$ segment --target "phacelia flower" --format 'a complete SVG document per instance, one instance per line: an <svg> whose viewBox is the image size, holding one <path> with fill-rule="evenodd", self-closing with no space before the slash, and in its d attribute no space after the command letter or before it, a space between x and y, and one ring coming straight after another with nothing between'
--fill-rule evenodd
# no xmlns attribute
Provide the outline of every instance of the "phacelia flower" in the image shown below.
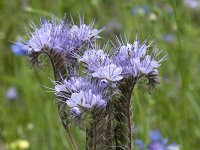
<svg viewBox="0 0 200 150"><path fill-rule="evenodd" d="M179 147L179 145L175 144L175 143L167 145L168 140L167 138L163 138L159 131L157 130L153 130L149 132L149 137L150 141L147 146L147 150L180 150ZM146 145L140 140L136 140L136 144L139 149L140 150L144 150L146 149L144 145Z"/></svg>
<svg viewBox="0 0 200 150"><path fill-rule="evenodd" d="M99 38L98 34L103 30L92 29L92 25L87 26L86 24L81 24L79 28L77 25L73 25L71 29L70 28L70 32L73 44L78 45L80 45L87 41L89 42L90 40L94 39Z"/></svg>
<svg viewBox="0 0 200 150"><path fill-rule="evenodd" d="M86 51L85 52L82 57L79 58L79 61L84 63L86 67L89 71L94 71L98 68L109 64L111 61L108 56L108 55L104 53L104 51L100 49L98 50L92 49L90 49Z"/></svg>
<svg viewBox="0 0 200 150"><path fill-rule="evenodd" d="M108 81L119 81L123 78L122 73L122 69L121 67L117 67L115 64L111 64L103 67L98 68L93 74L92 72L92 76L95 77L102 79L106 79Z"/></svg>
<svg viewBox="0 0 200 150"><path fill-rule="evenodd" d="M79 92L79 91L87 89L89 85L89 83L85 78L81 77L72 77L68 80L64 80L64 84L67 88L68 89L73 92Z"/></svg>
<svg viewBox="0 0 200 150"><path fill-rule="evenodd" d="M101 95L97 95L93 93L91 89L87 91L85 91L81 90L80 92L76 93L72 93L71 97L66 101L67 104L72 110L73 111L79 112L81 110L76 108L79 107L81 107L85 109L90 109L94 107L95 106L99 107L103 107L103 109L106 105L107 103L104 99L103 100Z"/></svg>
<svg viewBox="0 0 200 150"><path fill-rule="evenodd" d="M148 55L142 60L141 61L141 62L139 66L138 65L138 69L142 72L141 73L146 75L150 73L152 71L160 66L160 64L152 58L151 59L150 55Z"/></svg>
<svg viewBox="0 0 200 150"><path fill-rule="evenodd" d="M23 43L19 42L17 42L11 45L11 51L15 54L20 56L28 54L27 53L27 52L25 48Z"/></svg>
<svg viewBox="0 0 200 150"><path fill-rule="evenodd" d="M80 77L72 77L67 80L66 78L63 83L56 83L55 81L55 92L57 96L62 101L67 104L71 111L72 115L77 116L81 114L85 110L89 110L94 108L103 108L106 106L107 102L107 90L106 88L101 86L99 81L95 79Z"/></svg>
<svg viewBox="0 0 200 150"><path fill-rule="evenodd" d="M55 81L55 86L54 90L57 95L57 96L61 97L65 97L66 99L66 94L68 94L68 96L75 92L80 92L82 90L86 90L92 87L91 86L90 84L85 78L81 77L71 77L67 80L66 78L63 83L56 83Z"/></svg>
<svg viewBox="0 0 200 150"><path fill-rule="evenodd" d="M136 77L140 75L146 75L150 74L153 70L157 69L160 65L159 63L163 60L157 61L154 58L156 57L152 57L149 55L147 53L148 48L151 47L151 46L153 42L152 42L148 45L146 45L147 40L145 41L141 44L140 43L138 39L136 39L133 44L126 43L128 44L124 45L123 46L120 42L119 45L120 45L117 51L114 56L114 63L116 64L122 68L122 73L123 73L125 77L130 77L128 76ZM156 54L155 56L157 56Z"/></svg>
<svg viewBox="0 0 200 150"><path fill-rule="evenodd" d="M40 51L46 46L50 49L54 49L54 50L59 52L66 49L64 48L69 45L69 30L64 21L57 22L55 18L51 19L53 20L47 21L46 19L42 21L41 20L40 28L37 28L35 24L31 25L34 31L31 33L31 37L30 38L26 43L26 47L29 53L35 52L39 52Z"/></svg>
<svg viewBox="0 0 200 150"><path fill-rule="evenodd" d="M56 84L54 89L57 94L61 92L63 92L68 91L68 90L64 84Z"/></svg>

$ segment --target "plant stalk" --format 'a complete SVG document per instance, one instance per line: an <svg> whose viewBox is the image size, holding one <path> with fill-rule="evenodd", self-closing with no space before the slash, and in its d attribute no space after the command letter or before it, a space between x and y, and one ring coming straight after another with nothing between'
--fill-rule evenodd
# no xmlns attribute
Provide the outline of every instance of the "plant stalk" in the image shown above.
<svg viewBox="0 0 200 150"><path fill-rule="evenodd" d="M96 132L96 121L94 117L94 121L92 125L93 127L93 150L96 150L96 143L97 145L96 140L96 135L97 137Z"/></svg>
<svg viewBox="0 0 200 150"><path fill-rule="evenodd" d="M62 75L61 73L63 72L59 72L58 68L56 69L55 63L52 57L50 56L52 55L47 52L44 52L49 58L51 62L53 70L54 77L55 81L59 81L62 82ZM62 123L62 124L65 129L65 131L66 131L72 145L73 145L73 149L76 150L78 150L78 147L73 135L71 132L71 131L68 125L64 123L62 119L61 118ZM59 103L58 106L58 111L60 107L59 108ZM62 117L61 116L59 113L60 117L60 118Z"/></svg>

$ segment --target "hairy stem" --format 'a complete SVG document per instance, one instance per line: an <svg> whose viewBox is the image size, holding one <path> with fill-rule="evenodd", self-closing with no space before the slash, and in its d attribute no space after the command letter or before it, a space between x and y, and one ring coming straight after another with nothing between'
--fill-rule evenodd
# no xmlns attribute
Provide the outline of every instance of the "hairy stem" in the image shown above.
<svg viewBox="0 0 200 150"><path fill-rule="evenodd" d="M135 83L135 79L127 79L125 80L124 80L122 85L118 88L121 90L122 94L122 96L116 101L114 106L115 108L115 118L117 122L117 123L116 127L114 131L116 147L116 150L121 150L121 148L129 150L132 150L132 131L131 126L132 128L131 111L131 99L132 93Z"/></svg>
<svg viewBox="0 0 200 150"><path fill-rule="evenodd" d="M112 120L112 116L113 112L111 111L113 111L112 107L112 103L110 101L107 106L107 111L108 119L107 117L108 120L107 131L106 135L107 133L106 137L107 135L107 143L108 149L112 150L113 148L112 149L113 143L113 136L114 138L113 133Z"/></svg>
<svg viewBox="0 0 200 150"><path fill-rule="evenodd" d="M97 145L96 141L97 143L96 138L96 121L94 117L94 121L92 127L93 125L93 150L96 150L96 143Z"/></svg>
<svg viewBox="0 0 200 150"><path fill-rule="evenodd" d="M65 75L67 74L65 68L65 63L63 59L62 60L63 56L58 56L63 54L54 54L56 53L52 51L54 50L48 50L50 49L46 48L44 53L48 56L51 62L53 70L53 74L54 74L55 81L63 82L62 79L67 76ZM69 138L71 143L72 143L74 150L78 150L78 147L73 135L67 123L62 120L62 116L66 116L65 115L66 112L62 111L60 111L60 105L58 102L58 109L59 113L62 123L63 127L64 127L67 134ZM56 59L59 58L58 60Z"/></svg>
<svg viewBox="0 0 200 150"><path fill-rule="evenodd" d="M132 146L132 128L131 130L132 126L131 128L132 125L131 114L132 116L131 111L131 100L132 88L130 94L128 97L127 107L127 111L128 125L128 130L129 128L128 135L129 141L128 142L128 146L129 150L131 150Z"/></svg>
<svg viewBox="0 0 200 150"><path fill-rule="evenodd" d="M88 135L89 130L87 129L86 128L85 141L85 150L89 150L88 147L88 139L89 133Z"/></svg>

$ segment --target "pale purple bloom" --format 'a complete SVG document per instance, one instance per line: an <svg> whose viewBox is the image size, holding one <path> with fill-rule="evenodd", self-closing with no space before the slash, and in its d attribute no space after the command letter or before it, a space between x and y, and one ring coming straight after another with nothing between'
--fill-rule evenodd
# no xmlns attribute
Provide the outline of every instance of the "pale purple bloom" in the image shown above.
<svg viewBox="0 0 200 150"><path fill-rule="evenodd" d="M57 94L63 91L65 92L68 91L65 85L63 84L56 84L54 89Z"/></svg>
<svg viewBox="0 0 200 150"><path fill-rule="evenodd" d="M163 138L162 137L162 136L159 131L160 130L152 130L149 132L149 136L150 140L156 142L154 141L158 141ZM162 143L167 143L167 139L163 139L164 142Z"/></svg>
<svg viewBox="0 0 200 150"><path fill-rule="evenodd" d="M95 71L97 68L110 64L111 60L109 59L108 55L104 53L104 51L100 49L98 50L92 49L90 49L86 51L85 52L82 57L79 58L79 61L83 62L86 66L89 71Z"/></svg>
<svg viewBox="0 0 200 150"><path fill-rule="evenodd" d="M9 100L15 100L17 96L17 91L15 87L11 87L7 90L6 94L6 98Z"/></svg>
<svg viewBox="0 0 200 150"><path fill-rule="evenodd" d="M79 116L81 113L81 111L79 107L75 107L71 108L71 113L75 116Z"/></svg>
<svg viewBox="0 0 200 150"><path fill-rule="evenodd" d="M179 147L179 145L172 143L174 144L171 144L167 145L168 140L167 138L163 138L159 131L157 130L153 130L149 132L149 137L150 141L148 145L147 146L147 150L180 150ZM137 146L139 149L140 150L145 150L145 148L144 143L140 140L136 140L136 142L135 142Z"/></svg>
<svg viewBox="0 0 200 150"><path fill-rule="evenodd" d="M123 78L122 73L122 68L120 67L118 67L114 64L109 64L109 65L98 68L93 74L92 72L92 76L95 77L102 79L106 79L108 81L119 81Z"/></svg>
<svg viewBox="0 0 200 150"><path fill-rule="evenodd" d="M100 84L98 80L94 79L93 80L89 78L79 77L72 77L67 80L66 78L63 83L55 83L55 92L56 94L60 99L61 100L67 104L71 111L72 115L77 116L79 115L86 110L94 108L104 108L107 104L107 89L104 87L100 86Z"/></svg>
<svg viewBox="0 0 200 150"><path fill-rule="evenodd" d="M47 20L45 19L40 23L40 27L37 27L34 23L30 24L30 26L33 31L30 31L30 29L26 29L31 33L28 33L29 37L29 40L25 42L24 46L29 54L33 53L34 52L40 52L45 48L52 49L56 52L58 52L58 53L62 51L66 52L66 57L71 59L74 54L78 54L83 47L85 43L91 43L91 42L99 37L98 35L103 29L99 30L95 29L92 28L93 24L93 22L91 25L87 26L86 24L82 23L78 26L74 24L72 25L68 25L64 19L60 21L54 17L53 16L51 20Z"/></svg>
<svg viewBox="0 0 200 150"><path fill-rule="evenodd" d="M150 47L152 43L148 45L146 45L146 41L142 44L141 45L138 39L136 39L133 44L131 44L127 43L126 45L122 45L119 49L118 53L116 55L117 59L118 59L119 59L120 63L126 63L123 61L130 61L130 59L138 59L138 60L143 57L146 53L147 49L148 48ZM115 60L117 61L119 61L117 60Z"/></svg>
<svg viewBox="0 0 200 150"><path fill-rule="evenodd" d="M47 46L49 48L59 52L63 50L65 50L69 43L69 30L64 21L62 21L58 22L54 17L52 20L48 21L46 19L42 21L41 22L40 28L37 28L34 24L30 25L33 29L34 30L31 34L30 38L26 43L25 47L26 47L29 53L36 52L40 52L44 46Z"/></svg>
<svg viewBox="0 0 200 150"><path fill-rule="evenodd" d="M59 83L55 85L55 91L57 94L61 92L65 92L69 93L78 92L82 90L88 89L90 86L90 84L85 78L81 77L71 77L71 78L67 80L68 79L65 79L63 84L59 84Z"/></svg>
<svg viewBox="0 0 200 150"><path fill-rule="evenodd" d="M175 41L175 35L171 33L166 34L163 38L167 43L173 43L171 42Z"/></svg>
<svg viewBox="0 0 200 150"><path fill-rule="evenodd" d="M136 138L135 143L139 149L140 150L142 150L144 148L144 144L143 141L137 139Z"/></svg>
<svg viewBox="0 0 200 150"><path fill-rule="evenodd" d="M140 6L136 6L131 9L131 11L134 16L138 15L142 15L149 14L151 10L150 9L148 6L149 5L144 5Z"/></svg>
<svg viewBox="0 0 200 150"><path fill-rule="evenodd" d="M11 45L11 51L15 54L20 56L28 54L27 53L27 52L25 48L23 43L19 42L17 42Z"/></svg>
<svg viewBox="0 0 200 150"><path fill-rule="evenodd" d="M133 44L126 43L128 44L124 45L121 45L116 53L114 57L114 62L123 69L122 73L123 71L124 76L130 76L137 77L139 73L147 75L148 74L154 69L158 67L159 67L159 65L157 61L150 57L150 55L146 55L147 51L148 48L151 47L151 46L153 42L152 42L148 45L146 45L146 41L141 44L140 43L138 39L136 39Z"/></svg>
<svg viewBox="0 0 200 150"><path fill-rule="evenodd" d="M72 77L68 80L64 80L64 84L67 88L68 89L73 92L79 92L80 90L84 90L88 88L90 85L88 81L86 79L82 77Z"/></svg>
<svg viewBox="0 0 200 150"><path fill-rule="evenodd" d="M72 93L71 97L67 100L66 101L67 105L71 108L73 109L75 106L75 108L77 107L81 107L86 109L90 109L94 107L94 106L101 107L105 107L107 103L102 97L101 95L97 95L93 93L91 89L87 91L80 90L82 91L76 93Z"/></svg>
<svg viewBox="0 0 200 150"><path fill-rule="evenodd" d="M79 28L77 25L73 25L70 31L71 37L73 42L74 40L75 44L80 45L85 42L88 41L89 41L93 38L96 39L94 38L99 38L98 34L103 30L92 29L92 26L88 26L85 24L81 24Z"/></svg>
<svg viewBox="0 0 200 150"><path fill-rule="evenodd" d="M184 4L189 7L195 9L199 7L200 5L200 1L198 0L184 0Z"/></svg>
<svg viewBox="0 0 200 150"><path fill-rule="evenodd" d="M150 73L152 71L160 66L160 64L152 58L151 57L150 55L147 55L141 62L139 66L138 65L138 70L142 72L141 73L146 75Z"/></svg>

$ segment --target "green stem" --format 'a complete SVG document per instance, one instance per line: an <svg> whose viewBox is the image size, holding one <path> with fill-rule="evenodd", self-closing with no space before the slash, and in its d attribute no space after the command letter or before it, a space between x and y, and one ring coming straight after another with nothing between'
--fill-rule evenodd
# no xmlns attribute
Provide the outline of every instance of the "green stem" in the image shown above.
<svg viewBox="0 0 200 150"><path fill-rule="evenodd" d="M70 129L69 126L64 124L64 122L62 122L63 126L64 126L65 130L66 131L69 138L70 139L73 146L73 148L74 150L78 150L78 147L76 142Z"/></svg>
<svg viewBox="0 0 200 150"><path fill-rule="evenodd" d="M85 150L88 150L88 139L89 133L88 135L89 130L87 129L86 129L85 142Z"/></svg>

